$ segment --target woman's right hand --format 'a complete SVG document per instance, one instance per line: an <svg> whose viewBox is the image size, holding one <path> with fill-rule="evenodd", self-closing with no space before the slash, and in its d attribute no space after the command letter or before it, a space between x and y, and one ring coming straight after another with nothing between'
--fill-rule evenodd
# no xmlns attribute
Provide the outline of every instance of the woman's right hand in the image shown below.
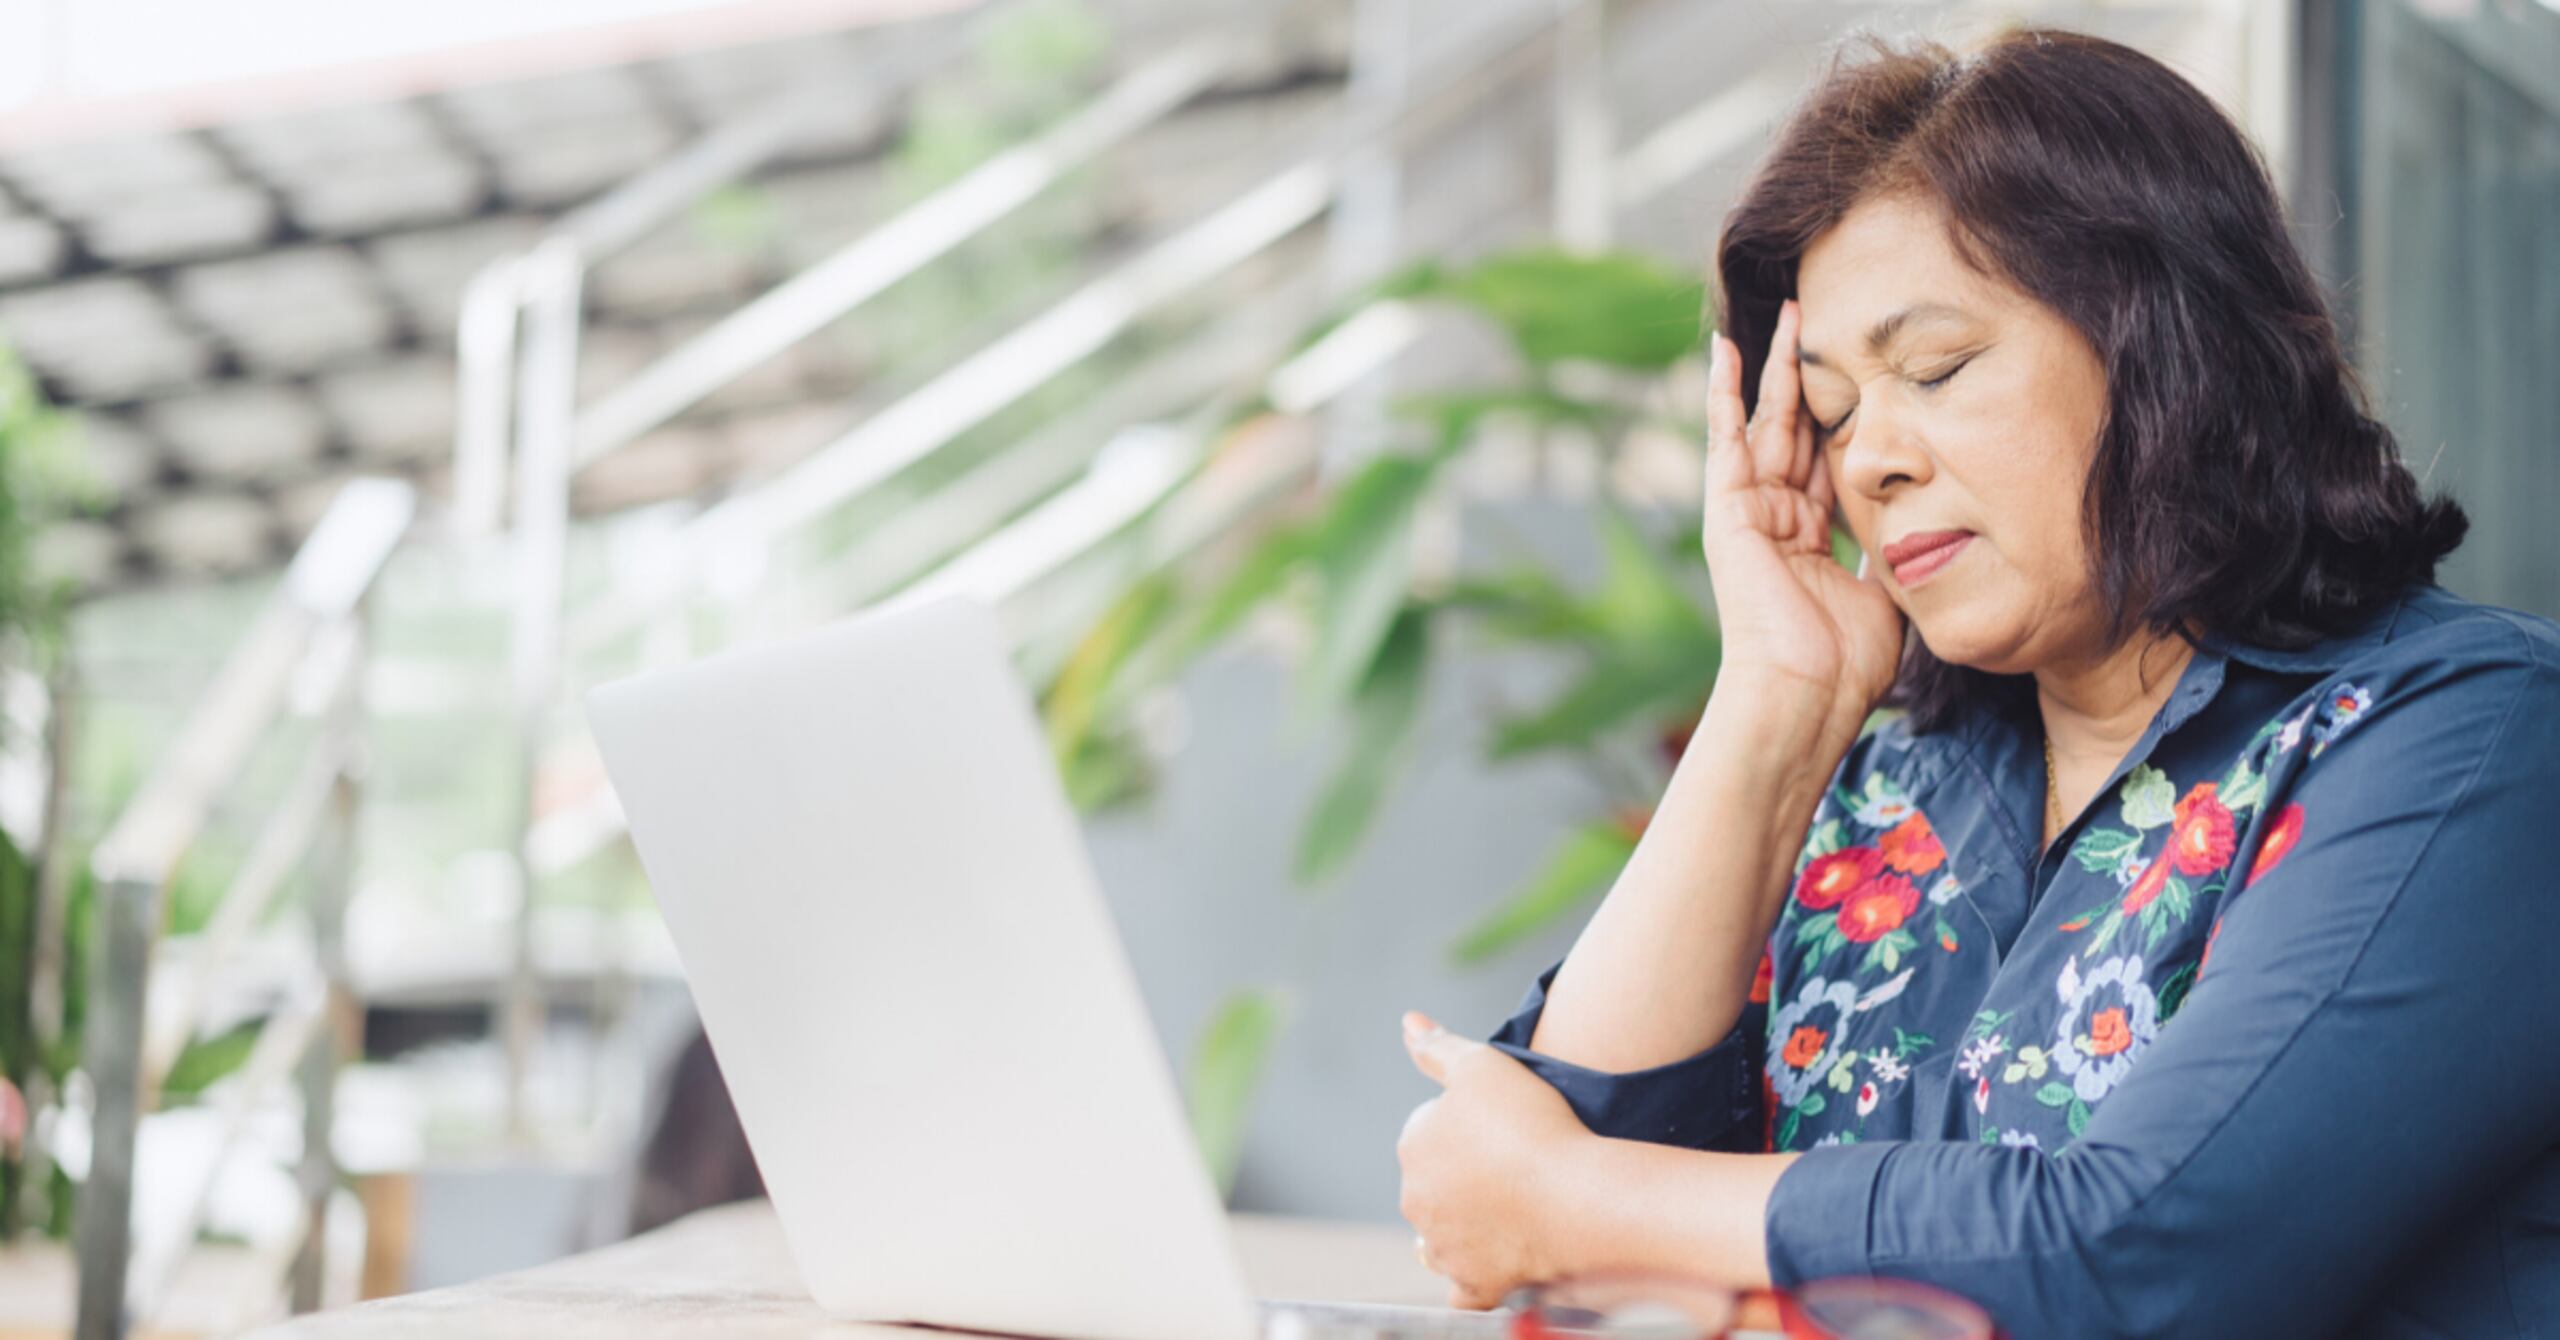
<svg viewBox="0 0 2560 1340"><path fill-rule="evenodd" d="M1811 418L1803 405L1796 349L1801 316L1795 299L1782 306L1760 387L1759 406L1745 421L1739 352L1721 332L1713 333L1703 540L1723 643L1718 690L1740 682L1816 718L1823 739L1845 745L1893 682L1904 642L1904 617L1877 576L1859 577L1836 562L1829 547L1834 486L1827 459L1815 448Z"/></svg>

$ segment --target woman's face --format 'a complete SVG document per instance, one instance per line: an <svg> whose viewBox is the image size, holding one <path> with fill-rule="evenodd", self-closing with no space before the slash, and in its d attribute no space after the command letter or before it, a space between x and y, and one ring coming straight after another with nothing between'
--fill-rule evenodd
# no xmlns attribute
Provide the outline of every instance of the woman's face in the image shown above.
<svg viewBox="0 0 2560 1340"><path fill-rule="evenodd" d="M1845 522L1888 591L1938 658L1996 673L2020 673L2059 659L2097 654L2104 634L2079 518L2084 484L2105 410L2105 373L2093 347L2057 314L2009 285L1969 269L1951 247L1942 215L1929 203L1897 195L1861 202L1805 251L1798 270L1804 396ZM1969 533L1951 552L1889 563L1912 538L1948 531Z"/></svg>

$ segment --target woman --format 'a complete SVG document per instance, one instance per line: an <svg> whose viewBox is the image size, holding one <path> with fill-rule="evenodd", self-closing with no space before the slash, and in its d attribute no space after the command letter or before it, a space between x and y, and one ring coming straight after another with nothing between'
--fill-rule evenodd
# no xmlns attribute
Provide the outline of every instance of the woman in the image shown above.
<svg viewBox="0 0 2560 1340"><path fill-rule="evenodd" d="M1486 1045L1408 1015L1408 1047L1441 1088L1400 1137L1404 1211L1460 1306L1493 1306L1517 1283L1612 1267L1669 1269L1752 1288L1849 1273L1909 1277L1967 1295L2018 1336L2560 1333L2560 998L2543 855L2560 792L2560 624L2457 599L2432 579L2467 524L2454 503L2426 498L2361 394L2261 165L2230 121L2170 70L2120 44L2024 29L1963 60L1932 44L1837 67L1793 117L1723 229L1704 521L1724 653L1711 703L1631 861L1574 946ZM1835 514L1865 559L1854 576L1827 555Z"/></svg>

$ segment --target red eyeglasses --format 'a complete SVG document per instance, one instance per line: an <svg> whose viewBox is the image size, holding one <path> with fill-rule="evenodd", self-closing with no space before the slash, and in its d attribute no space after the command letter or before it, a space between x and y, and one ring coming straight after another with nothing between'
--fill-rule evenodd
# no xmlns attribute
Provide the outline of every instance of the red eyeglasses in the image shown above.
<svg viewBox="0 0 2560 1340"><path fill-rule="evenodd" d="M1626 1271L1577 1276L1520 1288L1507 1299L1511 1340L1714 1340L1731 1335L1772 1334L1791 1340L2000 1340L1998 1331L1982 1308L1946 1290L1892 1278L1845 1277L1812 1281L1791 1290L1740 1295L1728 1288L1680 1275Z"/></svg>

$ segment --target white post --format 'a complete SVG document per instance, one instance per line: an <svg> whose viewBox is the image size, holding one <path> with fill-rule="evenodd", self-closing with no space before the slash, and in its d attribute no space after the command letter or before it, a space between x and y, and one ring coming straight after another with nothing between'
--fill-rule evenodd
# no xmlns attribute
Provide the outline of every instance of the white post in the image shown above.
<svg viewBox="0 0 2560 1340"><path fill-rule="evenodd" d="M525 1143L533 1134L526 1090L546 1010L535 933L537 870L528 841L536 819L536 783L559 666L583 263L575 242L562 236L546 242L524 261L527 277L516 425L511 681L519 749L515 857L519 888L510 969L500 1004L506 1055L506 1118L509 1138Z"/></svg>

